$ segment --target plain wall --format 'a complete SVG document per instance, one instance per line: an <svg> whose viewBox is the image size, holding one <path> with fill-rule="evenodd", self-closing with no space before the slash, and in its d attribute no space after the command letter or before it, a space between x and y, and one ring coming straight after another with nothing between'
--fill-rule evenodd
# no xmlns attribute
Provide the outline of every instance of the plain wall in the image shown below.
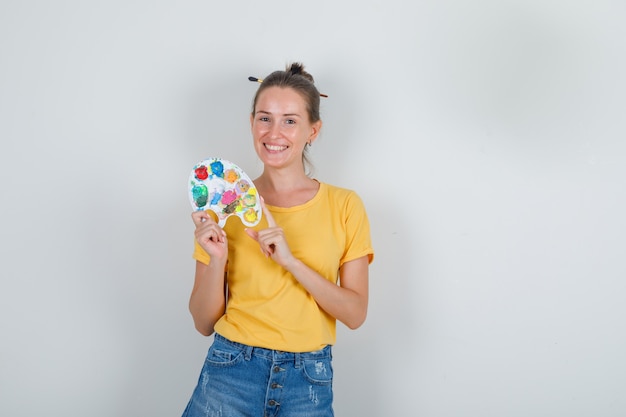
<svg viewBox="0 0 626 417"><path fill-rule="evenodd" d="M293 60L303 60L323 94L323 134L311 149L317 179L357 190L368 208L376 257L371 267L371 297L368 321L356 332L339 325L335 357L335 410L337 416L535 416L622 416L626 414L625 254L626 170L626 7L624 1L582 0L292 2L128 1L4 1L0 1L0 173L2 177L0 293L0 416L180 416L196 382L211 339L196 333L186 306L193 281L191 209L186 186L191 166L203 158L217 156L232 160L254 177L261 168L252 148L248 120L255 85L247 76L263 77Z"/></svg>

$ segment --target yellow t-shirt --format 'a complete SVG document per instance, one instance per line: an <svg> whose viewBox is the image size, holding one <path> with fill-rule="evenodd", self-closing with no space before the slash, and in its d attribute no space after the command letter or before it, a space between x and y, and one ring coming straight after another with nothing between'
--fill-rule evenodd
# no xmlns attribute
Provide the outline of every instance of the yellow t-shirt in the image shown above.
<svg viewBox="0 0 626 417"><path fill-rule="evenodd" d="M239 219L229 218L224 228L229 241L228 276L228 300L225 315L220 318L214 327L216 332L231 340L253 346L292 352L314 351L336 342L336 319L321 309L316 302L289 272L262 254L257 243L244 232L245 227ZM314 198L302 205L286 208L267 206L278 224L284 231L287 242L294 256L332 282L337 283L339 267L344 263L366 255L371 263L373 259L369 222L363 203L354 191L320 183L320 187ZM193 258L208 265L210 257L196 242ZM254 229L259 230L268 227L264 216Z"/></svg>

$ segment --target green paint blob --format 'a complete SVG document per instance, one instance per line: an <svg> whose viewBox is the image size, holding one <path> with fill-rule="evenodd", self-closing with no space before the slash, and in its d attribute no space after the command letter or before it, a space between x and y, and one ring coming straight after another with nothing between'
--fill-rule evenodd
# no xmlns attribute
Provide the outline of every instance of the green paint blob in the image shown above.
<svg viewBox="0 0 626 417"><path fill-rule="evenodd" d="M196 204L199 208L203 207L207 204L208 198L208 191L207 187L203 184L198 184L200 185L195 185L192 189L192 193L193 199Z"/></svg>

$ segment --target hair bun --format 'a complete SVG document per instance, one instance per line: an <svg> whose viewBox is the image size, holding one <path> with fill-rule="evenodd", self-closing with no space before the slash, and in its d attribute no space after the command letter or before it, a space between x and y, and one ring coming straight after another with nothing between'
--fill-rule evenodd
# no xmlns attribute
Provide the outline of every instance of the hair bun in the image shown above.
<svg viewBox="0 0 626 417"><path fill-rule="evenodd" d="M307 72L305 71L303 63L295 62L287 66L287 72L289 72L293 75L298 75L302 76L307 79L313 83L314 81L313 76Z"/></svg>

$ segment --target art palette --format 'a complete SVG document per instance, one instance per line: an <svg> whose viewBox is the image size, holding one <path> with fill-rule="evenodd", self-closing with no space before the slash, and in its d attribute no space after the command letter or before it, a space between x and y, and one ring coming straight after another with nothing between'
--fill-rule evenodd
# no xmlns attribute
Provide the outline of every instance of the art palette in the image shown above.
<svg viewBox="0 0 626 417"><path fill-rule="evenodd" d="M245 226L251 227L256 225L260 222L262 215L262 210L257 191L252 181L241 168L228 160L217 158L208 158L196 164L190 174L188 188L190 201L194 210L211 210L217 215L219 227L223 227L230 216L238 216Z"/></svg>

